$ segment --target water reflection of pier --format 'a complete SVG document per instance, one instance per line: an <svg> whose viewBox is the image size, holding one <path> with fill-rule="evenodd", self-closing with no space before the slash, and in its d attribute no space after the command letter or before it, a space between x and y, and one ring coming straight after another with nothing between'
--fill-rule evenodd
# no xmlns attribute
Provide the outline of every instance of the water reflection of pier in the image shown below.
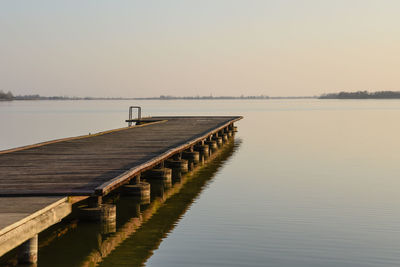
<svg viewBox="0 0 400 267"><path fill-rule="evenodd" d="M132 197L116 195L112 200L117 205L117 225L103 225L88 223L79 223L73 222L68 226L64 226L65 231L54 229L45 233L50 239L54 232L63 233L63 238L53 240L48 246L45 241L40 251L39 260L40 266L117 266L121 265L140 266L149 258L165 236L173 229L177 222L190 206L203 189L207 182L211 180L217 171L234 152L238 146L238 142L233 139L202 165L198 166L194 171L180 178L175 178L171 183L160 181L152 181L152 193L151 200L142 200ZM60 255L60 251L68 251L65 255Z"/></svg>

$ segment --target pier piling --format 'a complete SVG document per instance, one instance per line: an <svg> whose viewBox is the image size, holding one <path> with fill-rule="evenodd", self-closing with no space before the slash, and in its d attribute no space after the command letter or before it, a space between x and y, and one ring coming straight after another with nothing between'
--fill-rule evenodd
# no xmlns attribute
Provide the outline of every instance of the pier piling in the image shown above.
<svg viewBox="0 0 400 267"><path fill-rule="evenodd" d="M142 198L146 198L150 197L150 192L151 188L150 184L146 182L140 181L140 182L133 184L124 185L122 189L123 194L127 195L134 196Z"/></svg>
<svg viewBox="0 0 400 267"><path fill-rule="evenodd" d="M144 173L144 177L147 179L154 179L166 181L171 181L172 177L172 171L170 168L166 168L162 167L163 168L157 168L151 169L147 171ZM162 166L158 166L156 167L160 167ZM161 165L164 166L164 164Z"/></svg>
<svg viewBox="0 0 400 267"><path fill-rule="evenodd" d="M179 170L182 173L187 173L188 171L188 161L184 159L170 159L165 162L165 163L168 168Z"/></svg>
<svg viewBox="0 0 400 267"><path fill-rule="evenodd" d="M200 157L204 157L202 158L207 159L209 158L209 153L210 153L209 149L209 145L204 144L202 145L196 145L195 148L196 151L199 151L200 155Z"/></svg>
<svg viewBox="0 0 400 267"><path fill-rule="evenodd" d="M182 158L187 160L189 165L197 165L199 163L200 159L200 153L197 151L186 151L182 152Z"/></svg>
<svg viewBox="0 0 400 267"><path fill-rule="evenodd" d="M217 150L218 148L217 142L214 140L208 140L210 141L206 141L205 144L209 146L210 152L213 152Z"/></svg>
<svg viewBox="0 0 400 267"><path fill-rule="evenodd" d="M38 256L38 236L36 233L36 235L29 239L19 246L18 251L18 262L24 264L34 264L37 262Z"/></svg>

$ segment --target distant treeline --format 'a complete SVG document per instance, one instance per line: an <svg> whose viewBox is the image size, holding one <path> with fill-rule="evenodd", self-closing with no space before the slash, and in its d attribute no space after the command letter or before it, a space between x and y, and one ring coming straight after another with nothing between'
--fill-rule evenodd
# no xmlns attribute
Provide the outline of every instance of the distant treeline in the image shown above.
<svg viewBox="0 0 400 267"><path fill-rule="evenodd" d="M319 98L322 99L395 99L400 98L400 91L380 91L374 92L362 91L359 91L355 92L347 92L333 93L321 95Z"/></svg>
<svg viewBox="0 0 400 267"><path fill-rule="evenodd" d="M120 97L116 98L107 98L87 97L78 97L58 96L41 96L37 94L29 95L20 95L14 96L11 92L5 93L4 91L0 90L0 101L25 100L119 100L134 99L132 98L124 98Z"/></svg>
<svg viewBox="0 0 400 267"><path fill-rule="evenodd" d="M127 98L105 98L87 97L78 97L58 96L52 96L46 97L48 96L32 95L24 95L22 96L16 96L15 95L14 100L120 100L129 99Z"/></svg>
<svg viewBox="0 0 400 267"><path fill-rule="evenodd" d="M82 98L76 97L56 96L47 97L38 95L39 94L34 94L36 95L19 95L14 97L14 100L78 100Z"/></svg>
<svg viewBox="0 0 400 267"><path fill-rule="evenodd" d="M256 96L243 96L245 95L239 96L211 96L213 95L207 96L175 96L165 95L161 95L158 97L152 97L136 98L133 99L137 100L211 100L216 99L214 100L227 99L269 99L269 96L262 95Z"/></svg>
<svg viewBox="0 0 400 267"><path fill-rule="evenodd" d="M226 99L269 99L269 97L264 95L254 96L243 96L245 95L239 96L176 96L162 95L158 97L129 98L124 98L120 97L116 98L109 98L87 97L79 97L57 96L51 96L49 97L45 96L41 96L37 94L31 95L21 95L13 96L12 92L5 93L2 91L0 91L0 100L206 100L213 99L217 100Z"/></svg>

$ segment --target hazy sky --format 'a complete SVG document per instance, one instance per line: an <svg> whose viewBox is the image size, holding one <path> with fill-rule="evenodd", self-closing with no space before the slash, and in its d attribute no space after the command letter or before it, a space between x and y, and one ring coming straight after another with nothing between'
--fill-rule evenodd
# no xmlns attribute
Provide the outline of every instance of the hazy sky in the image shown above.
<svg viewBox="0 0 400 267"><path fill-rule="evenodd" d="M118 96L133 97L167 95L258 95L263 94L272 96L301 95L314 95L341 90L400 90L400 0L259 0L200 0L196 1L184 0L103 1L99 0L33 1L0 0L0 89L19 94L38 93L44 95L95 96Z"/></svg>

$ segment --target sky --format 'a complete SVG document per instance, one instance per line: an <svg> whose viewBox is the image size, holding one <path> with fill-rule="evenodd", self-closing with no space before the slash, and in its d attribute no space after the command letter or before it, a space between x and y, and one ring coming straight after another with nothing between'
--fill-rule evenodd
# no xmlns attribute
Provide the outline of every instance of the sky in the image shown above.
<svg viewBox="0 0 400 267"><path fill-rule="evenodd" d="M11 91L15 94L27 94L108 97L140 97L166 95L184 96L211 95L215 96L230 95L307 96L339 91L376 90L400 90L400 1L394 0L201 0L148 0L144 1L128 0L66 0L0 0L0 90Z"/></svg>

